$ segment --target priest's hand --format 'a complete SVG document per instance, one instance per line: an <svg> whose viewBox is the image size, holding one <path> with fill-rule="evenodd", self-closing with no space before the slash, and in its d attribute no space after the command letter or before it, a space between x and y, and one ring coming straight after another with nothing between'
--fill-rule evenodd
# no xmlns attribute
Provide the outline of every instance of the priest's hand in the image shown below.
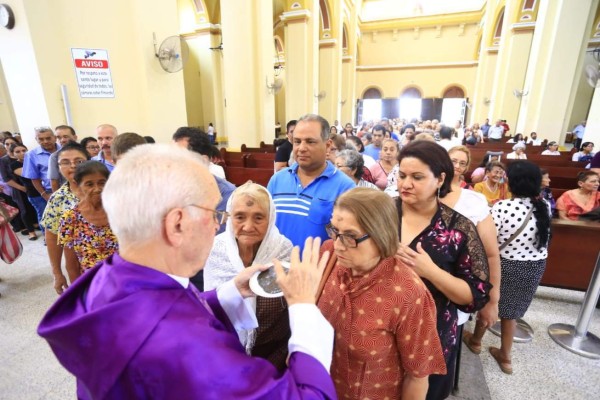
<svg viewBox="0 0 600 400"><path fill-rule="evenodd" d="M271 265L262 265L256 264L243 269L234 279L234 283L243 298L253 297L257 295L250 289L249 284L250 279L255 273L259 271L263 271L271 267Z"/></svg>
<svg viewBox="0 0 600 400"><path fill-rule="evenodd" d="M329 252L325 252L319 261L319 256L321 239L308 237L306 240L301 260L299 247L295 247L292 251L289 271L286 273L278 260L274 260L277 282L283 293L289 306L299 303L315 304L317 292L325 267L329 258Z"/></svg>

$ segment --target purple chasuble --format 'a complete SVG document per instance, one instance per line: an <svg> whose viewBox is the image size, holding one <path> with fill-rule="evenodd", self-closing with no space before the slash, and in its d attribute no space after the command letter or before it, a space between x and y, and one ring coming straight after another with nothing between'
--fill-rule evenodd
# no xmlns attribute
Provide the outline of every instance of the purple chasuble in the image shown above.
<svg viewBox="0 0 600 400"><path fill-rule="evenodd" d="M215 291L200 293L184 288L168 275L150 268L128 262L115 253L105 261L87 272L61 296L44 317L38 329L39 335L46 339L62 365L77 378L77 394L79 399L247 399L336 399L335 389L327 371L315 358L297 351L291 355L288 369L281 374L266 360L247 356L226 314L220 305Z"/></svg>

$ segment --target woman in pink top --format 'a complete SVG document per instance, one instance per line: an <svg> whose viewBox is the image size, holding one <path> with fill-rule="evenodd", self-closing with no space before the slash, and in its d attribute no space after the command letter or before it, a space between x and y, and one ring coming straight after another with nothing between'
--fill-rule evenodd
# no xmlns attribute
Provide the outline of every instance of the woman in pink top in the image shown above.
<svg viewBox="0 0 600 400"><path fill-rule="evenodd" d="M392 139L384 139L382 143L382 148L380 154L380 160L374 165L369 168L371 172L375 185L382 190L386 189L388 175L398 162L397 158L399 151L398 142Z"/></svg>
<svg viewBox="0 0 600 400"><path fill-rule="evenodd" d="M600 192L598 192L600 181L600 175L593 171L585 171L579 173L577 178L579 188L567 191L557 200L556 208L561 219L577 220L581 214L587 213L596 208L600 207Z"/></svg>

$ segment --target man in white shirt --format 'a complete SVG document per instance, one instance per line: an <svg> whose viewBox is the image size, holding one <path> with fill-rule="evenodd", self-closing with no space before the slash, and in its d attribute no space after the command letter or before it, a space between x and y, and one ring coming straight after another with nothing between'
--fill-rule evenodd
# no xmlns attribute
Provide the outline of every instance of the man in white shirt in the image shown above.
<svg viewBox="0 0 600 400"><path fill-rule="evenodd" d="M543 140L540 139L539 140L536 132L531 132L530 135L529 140L528 138L527 144L529 144L533 146L541 146L543 141Z"/></svg>
<svg viewBox="0 0 600 400"><path fill-rule="evenodd" d="M498 119L495 124L495 125L489 128L488 133L488 137L491 142L498 142L502 140L504 133L504 128L501 123L503 122L499 119Z"/></svg>

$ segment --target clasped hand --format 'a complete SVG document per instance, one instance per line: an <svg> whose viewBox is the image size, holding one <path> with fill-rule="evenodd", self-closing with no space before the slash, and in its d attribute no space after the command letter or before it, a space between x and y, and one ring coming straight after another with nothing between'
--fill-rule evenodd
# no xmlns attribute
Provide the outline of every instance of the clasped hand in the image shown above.
<svg viewBox="0 0 600 400"><path fill-rule="evenodd" d="M417 252L408 246L400 243L396 254L396 258L405 265L412 268L421 278L427 278L438 269L439 269L432 260L428 253L423 249L420 241L417 245Z"/></svg>

